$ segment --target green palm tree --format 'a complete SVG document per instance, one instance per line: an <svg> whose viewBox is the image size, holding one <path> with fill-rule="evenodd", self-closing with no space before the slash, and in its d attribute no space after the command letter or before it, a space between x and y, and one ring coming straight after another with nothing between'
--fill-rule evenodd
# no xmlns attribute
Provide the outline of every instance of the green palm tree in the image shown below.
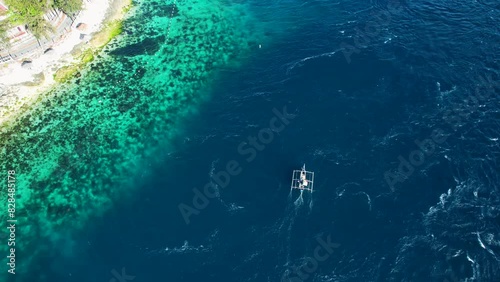
<svg viewBox="0 0 500 282"><path fill-rule="evenodd" d="M13 25L24 24L29 32L39 40L43 37L47 37L54 29L51 24L46 21L44 17L45 12L49 9L52 4L52 0L7 0L5 1L9 9L9 17L8 19Z"/></svg>
<svg viewBox="0 0 500 282"><path fill-rule="evenodd" d="M10 41L7 35L7 32L10 27L9 23L6 21L0 21L0 49L5 49L9 47L10 45Z"/></svg>
<svg viewBox="0 0 500 282"><path fill-rule="evenodd" d="M8 12L9 16L8 21L13 25L24 24L29 32L35 36L38 40L44 37L48 37L54 30L53 26L45 20L44 15L49 9L54 8L61 10L69 16L74 15L74 13L81 9L82 5L82 0L5 0L5 2L9 8ZM0 33L2 32L0 28Z"/></svg>
<svg viewBox="0 0 500 282"><path fill-rule="evenodd" d="M82 9L82 0L54 0L53 6L58 9L62 11L72 19L76 12L77 12Z"/></svg>
<svg viewBox="0 0 500 282"><path fill-rule="evenodd" d="M37 16L39 17L31 18L27 23L26 21L27 30L34 36L39 40L43 37L49 38L50 33L54 32L54 27L42 16Z"/></svg>

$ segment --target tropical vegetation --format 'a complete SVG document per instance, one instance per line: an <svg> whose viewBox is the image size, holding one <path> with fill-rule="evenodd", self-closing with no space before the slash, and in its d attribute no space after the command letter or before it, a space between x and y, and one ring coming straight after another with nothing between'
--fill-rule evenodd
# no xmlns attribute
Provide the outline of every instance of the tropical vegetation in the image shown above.
<svg viewBox="0 0 500 282"><path fill-rule="evenodd" d="M8 23L4 21L0 21L0 49L5 48L9 46L9 40L6 34L6 33L9 28L9 27Z"/></svg>
<svg viewBox="0 0 500 282"><path fill-rule="evenodd" d="M8 26L25 25L26 29L37 38L47 37L53 29L44 17L44 14L53 9L57 9L62 11L69 16L72 17L82 8L82 0L3 0L8 7L7 18L0 23L0 45L5 45L6 36L5 35Z"/></svg>

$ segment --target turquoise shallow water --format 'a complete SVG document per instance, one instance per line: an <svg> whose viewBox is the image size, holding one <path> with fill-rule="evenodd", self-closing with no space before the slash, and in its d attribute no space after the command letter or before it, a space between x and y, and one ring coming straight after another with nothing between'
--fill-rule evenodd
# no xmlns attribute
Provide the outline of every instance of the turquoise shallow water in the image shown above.
<svg viewBox="0 0 500 282"><path fill-rule="evenodd" d="M257 41L263 41L254 20L243 4L208 1L179 0L175 1L144 1L136 3L124 25L124 32L107 47L91 65L82 70L80 76L50 92L42 95L40 100L7 128L2 128L0 139L2 143L0 167L2 171L16 170L18 237L18 252L22 259L19 268L37 267L30 262L38 256L52 253L56 246L69 254L73 244L71 234L87 225L89 221L113 207L113 202L125 199L133 192L137 181L148 173L149 166L155 163L155 155L168 149L170 140L182 130L182 118L188 114L196 114L197 105L210 96L211 80L217 79L220 68L234 68L243 63L250 50L257 48Z"/></svg>
<svg viewBox="0 0 500 282"><path fill-rule="evenodd" d="M353 1L293 1L190 0L176 2L145 1L137 2L124 31L79 78L44 96L44 101L30 110L11 127L2 129L1 169L14 165L19 176L19 281L81 282L94 281L128 281L300 282L403 281L498 281L500 199L498 164L499 160L498 59L498 4L491 1ZM284 106L295 115L281 132L274 131L272 140L254 147L256 158L249 161L250 138L260 135ZM299 198L297 193L290 193L290 172L305 163L315 174L315 192ZM238 162L243 171L231 178L228 185L217 184L214 177L225 171L230 160ZM202 190L208 182L216 186L205 208L195 189ZM182 203L199 209L187 225L178 207ZM312 261L324 240L336 243L336 247L319 250L323 258ZM423 147L436 129L441 131L440 140Z"/></svg>

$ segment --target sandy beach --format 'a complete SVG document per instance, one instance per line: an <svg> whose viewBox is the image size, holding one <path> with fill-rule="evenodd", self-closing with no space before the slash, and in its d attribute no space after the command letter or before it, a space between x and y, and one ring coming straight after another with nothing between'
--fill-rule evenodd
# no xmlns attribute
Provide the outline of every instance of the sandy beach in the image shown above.
<svg viewBox="0 0 500 282"><path fill-rule="evenodd" d="M29 57L33 64L28 68L23 68L20 61L12 61L5 65L0 70L0 124L19 113L21 107L36 99L39 94L49 90L58 83L53 79L56 71L62 67L70 65L78 61L75 55L89 48L96 48L101 47L98 42L93 42L91 39L98 34L107 23L114 21L123 19L125 15L125 8L132 2L129 0L93 0L83 2L83 9L77 17L68 33L51 47L54 51L50 54L43 54L43 50L38 51ZM75 27L81 23L85 23L86 27L82 32ZM85 34L85 38L81 39L81 34Z"/></svg>

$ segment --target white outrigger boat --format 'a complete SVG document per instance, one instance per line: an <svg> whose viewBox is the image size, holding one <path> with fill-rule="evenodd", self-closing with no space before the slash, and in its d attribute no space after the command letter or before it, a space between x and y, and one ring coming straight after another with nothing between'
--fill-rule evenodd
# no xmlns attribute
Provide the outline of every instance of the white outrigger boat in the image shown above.
<svg viewBox="0 0 500 282"><path fill-rule="evenodd" d="M305 163L301 170L293 170L292 181L291 186L291 190L296 189L303 191L303 190L307 190L311 192L313 192L314 182L314 172L306 171L305 167Z"/></svg>

